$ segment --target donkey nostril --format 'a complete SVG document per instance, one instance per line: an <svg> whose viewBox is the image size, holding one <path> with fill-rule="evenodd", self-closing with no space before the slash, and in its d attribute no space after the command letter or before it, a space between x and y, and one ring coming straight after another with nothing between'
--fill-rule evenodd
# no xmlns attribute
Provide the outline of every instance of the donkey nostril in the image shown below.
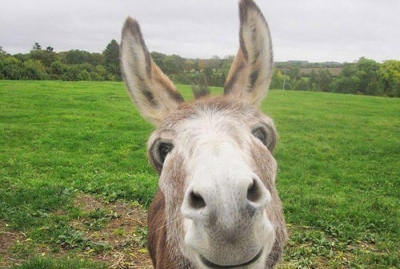
<svg viewBox="0 0 400 269"><path fill-rule="evenodd" d="M256 180L253 179L253 181L251 185L249 185L247 192L247 200L253 202L258 202L261 198L262 195L259 184Z"/></svg>
<svg viewBox="0 0 400 269"><path fill-rule="evenodd" d="M202 196L201 195L196 193L192 191L190 194L189 199L190 206L195 209L200 209L205 207L206 205L206 204Z"/></svg>

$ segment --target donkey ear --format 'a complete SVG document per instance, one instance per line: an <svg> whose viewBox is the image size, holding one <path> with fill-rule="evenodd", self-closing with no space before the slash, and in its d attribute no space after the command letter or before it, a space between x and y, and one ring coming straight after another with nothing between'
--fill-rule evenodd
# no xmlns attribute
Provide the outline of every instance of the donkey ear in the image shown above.
<svg viewBox="0 0 400 269"><path fill-rule="evenodd" d="M184 100L170 80L152 60L144 41L138 22L128 16L123 27L122 34L120 52L121 67L123 78L125 82L131 98L134 102L143 116L156 125L158 125L167 112L178 107Z"/></svg>
<svg viewBox="0 0 400 269"><path fill-rule="evenodd" d="M233 62L224 87L224 94L232 97L243 99L256 106L260 105L268 90L272 75L273 59L272 44L268 25L263 15L257 5L251 0L241 0L239 4L240 24L240 48Z"/></svg>

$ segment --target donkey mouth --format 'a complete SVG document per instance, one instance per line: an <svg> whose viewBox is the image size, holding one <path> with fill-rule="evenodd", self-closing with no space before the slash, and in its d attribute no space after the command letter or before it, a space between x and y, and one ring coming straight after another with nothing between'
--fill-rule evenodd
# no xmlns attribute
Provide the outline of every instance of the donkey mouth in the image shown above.
<svg viewBox="0 0 400 269"><path fill-rule="evenodd" d="M208 267L213 269L232 268L237 268L244 267L250 265L254 263L260 258L263 253L263 247L258 254L250 260L244 263L235 265L219 265L212 262L208 260L204 257L201 255L200 254L200 258L203 264Z"/></svg>

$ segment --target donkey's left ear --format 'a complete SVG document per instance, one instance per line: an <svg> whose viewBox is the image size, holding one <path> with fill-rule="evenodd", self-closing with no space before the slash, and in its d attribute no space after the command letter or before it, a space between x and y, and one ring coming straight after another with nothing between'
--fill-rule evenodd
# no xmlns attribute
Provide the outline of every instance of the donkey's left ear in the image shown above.
<svg viewBox="0 0 400 269"><path fill-rule="evenodd" d="M256 4L251 0L241 0L239 4L240 24L240 48L233 62L224 87L224 94L236 98L244 99L251 104L256 106L260 105L268 90L272 75L273 61L272 43L268 25L262 13Z"/></svg>
<svg viewBox="0 0 400 269"><path fill-rule="evenodd" d="M137 21L129 17L125 22L122 32L120 55L122 74L129 93L132 99L143 116L155 125L159 124L167 112L177 108L184 100L170 80L152 60L144 41L139 25Z"/></svg>

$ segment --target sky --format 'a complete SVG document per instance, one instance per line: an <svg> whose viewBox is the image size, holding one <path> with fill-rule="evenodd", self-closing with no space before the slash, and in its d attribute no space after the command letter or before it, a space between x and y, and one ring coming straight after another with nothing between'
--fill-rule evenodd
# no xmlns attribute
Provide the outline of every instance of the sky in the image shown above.
<svg viewBox="0 0 400 269"><path fill-rule="evenodd" d="M238 36L239 25L237 0L65 0L0 0L0 46L9 54L28 53L36 41L44 48L51 46L57 52L77 49L92 52L102 52L112 39L120 41L121 28L126 17L131 16L139 21L149 51L155 51L166 54L176 54L186 58L210 58L215 55L222 57L236 54L239 45ZM391 59L400 60L400 0L256 0L268 22L271 31L274 47L274 61L302 60L313 62L335 61L340 62L355 62L362 56L380 62Z"/></svg>

